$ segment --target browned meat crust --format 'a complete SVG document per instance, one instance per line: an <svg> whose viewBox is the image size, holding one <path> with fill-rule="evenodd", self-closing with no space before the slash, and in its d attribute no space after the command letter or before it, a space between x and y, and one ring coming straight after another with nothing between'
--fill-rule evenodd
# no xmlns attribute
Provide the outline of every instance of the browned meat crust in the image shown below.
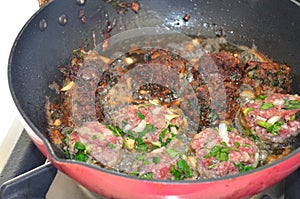
<svg viewBox="0 0 300 199"><path fill-rule="evenodd" d="M291 84L290 69L287 65L269 61L265 62L249 61L251 62L247 62L244 68L244 72L245 74L243 80L242 79L243 84L251 85L254 90L256 95L266 95L274 93L289 93L291 90Z"/></svg>
<svg viewBox="0 0 300 199"><path fill-rule="evenodd" d="M236 103L239 96L238 90L240 86L242 77L242 67L238 59L227 52L222 51L219 53L215 53L206 55L202 57L198 65L195 66L192 71L195 80L191 83L196 92L199 102L201 115L200 118L200 127L205 127L216 124L216 122L222 120L232 121L235 115L235 111L238 107L238 103ZM221 113L217 114L216 112Z"/></svg>

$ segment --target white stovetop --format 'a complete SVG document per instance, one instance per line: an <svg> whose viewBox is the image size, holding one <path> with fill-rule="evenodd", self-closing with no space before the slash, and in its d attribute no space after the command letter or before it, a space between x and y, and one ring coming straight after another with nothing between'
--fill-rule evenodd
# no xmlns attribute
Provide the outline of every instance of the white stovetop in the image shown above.
<svg viewBox="0 0 300 199"><path fill-rule="evenodd" d="M7 69L9 54L15 39L22 28L29 19L39 8L38 1L36 0L18 0L14 1L10 0L6 0L1 3L1 21L0 42L1 46L0 67L0 89L1 93L0 102L0 114L1 112L0 120L0 173L2 165L5 163L5 155L10 153L9 151L20 134L21 125L17 119L17 111L11 97L8 85L7 74Z"/></svg>

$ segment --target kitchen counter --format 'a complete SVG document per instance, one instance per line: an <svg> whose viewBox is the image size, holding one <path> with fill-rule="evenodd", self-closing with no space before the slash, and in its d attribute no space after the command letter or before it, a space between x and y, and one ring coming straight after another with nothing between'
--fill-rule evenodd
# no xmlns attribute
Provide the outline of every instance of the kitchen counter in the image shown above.
<svg viewBox="0 0 300 199"><path fill-rule="evenodd" d="M0 76L0 88L1 92L0 105L1 116L0 123L0 172L7 159L7 155L9 154L22 131L22 126L17 118L17 110L13 102L9 89L7 77L7 70L8 62L10 51L17 36L20 31L25 24L35 12L39 9L39 5L37 0L12 1L8 0L2 2L2 6L1 13L2 18L1 25L2 29L0 38L2 47L1 53Z"/></svg>

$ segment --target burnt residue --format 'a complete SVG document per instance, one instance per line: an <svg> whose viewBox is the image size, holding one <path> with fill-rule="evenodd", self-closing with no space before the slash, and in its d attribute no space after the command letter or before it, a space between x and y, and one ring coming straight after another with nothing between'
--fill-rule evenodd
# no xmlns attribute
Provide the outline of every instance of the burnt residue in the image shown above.
<svg viewBox="0 0 300 199"><path fill-rule="evenodd" d="M116 0L104 0L105 2L110 4L116 9L119 14L125 14L130 10L137 14L138 14L138 13L140 9L140 5L139 1L135 1L131 2Z"/></svg>

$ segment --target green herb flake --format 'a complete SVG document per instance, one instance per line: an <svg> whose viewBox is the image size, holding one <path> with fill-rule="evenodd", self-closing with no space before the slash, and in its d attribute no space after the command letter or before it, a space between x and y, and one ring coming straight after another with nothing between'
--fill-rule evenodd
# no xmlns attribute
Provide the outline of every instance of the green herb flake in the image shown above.
<svg viewBox="0 0 300 199"><path fill-rule="evenodd" d="M146 173L140 176L140 178L145 179L152 179L153 177L153 173L151 172L147 172L149 173Z"/></svg>
<svg viewBox="0 0 300 199"><path fill-rule="evenodd" d="M248 166L244 165L241 161L239 164L235 164L238 168L240 173L246 172L254 169L255 168L251 165Z"/></svg>
<svg viewBox="0 0 300 199"><path fill-rule="evenodd" d="M74 150L85 150L85 146L81 143L80 142L76 142L74 146Z"/></svg>
<svg viewBox="0 0 300 199"><path fill-rule="evenodd" d="M242 111L244 116L248 116L247 115L249 111L253 111L254 109L252 107L248 107L246 108Z"/></svg>
<svg viewBox="0 0 300 199"><path fill-rule="evenodd" d="M282 121L278 121L273 124L273 125L270 123L262 121L257 121L257 124L261 127L265 128L268 133L272 133L275 136L277 136L281 129L281 127L283 123Z"/></svg>
<svg viewBox="0 0 300 199"><path fill-rule="evenodd" d="M76 153L75 158L76 160L84 162L88 159L88 156L82 152L78 153Z"/></svg>
<svg viewBox="0 0 300 199"><path fill-rule="evenodd" d="M270 124L270 123L259 120L257 122L258 126L265 128L267 128L273 124Z"/></svg>
<svg viewBox="0 0 300 199"><path fill-rule="evenodd" d="M166 148L166 152L168 153L171 158L173 158L180 154L179 152L170 148Z"/></svg>
<svg viewBox="0 0 300 199"><path fill-rule="evenodd" d="M251 76L251 79L258 79L259 77L257 73L258 72L253 72Z"/></svg>
<svg viewBox="0 0 300 199"><path fill-rule="evenodd" d="M140 173L141 172L135 171L133 172L131 172L131 176L138 176Z"/></svg>
<svg viewBox="0 0 300 199"><path fill-rule="evenodd" d="M137 115L139 119L144 120L145 119L145 115L144 115L139 111L137 111Z"/></svg>
<svg viewBox="0 0 300 199"><path fill-rule="evenodd" d="M66 156L66 158L70 159L71 157L69 150L68 146L65 152Z"/></svg>
<svg viewBox="0 0 300 199"><path fill-rule="evenodd" d="M146 124L146 126L143 131L139 132L139 137L142 137L146 135L146 134L150 134L150 133L154 134L156 130L156 127L152 124Z"/></svg>
<svg viewBox="0 0 300 199"><path fill-rule="evenodd" d="M124 120L122 120L122 123L125 127L128 123L128 121Z"/></svg>
<svg viewBox="0 0 300 199"><path fill-rule="evenodd" d="M109 128L107 129L109 129L117 136L121 136L121 134L119 130L117 130L119 129L114 127L111 125L106 126Z"/></svg>
<svg viewBox="0 0 300 199"><path fill-rule="evenodd" d="M244 142L243 147L249 147L251 145L249 143L245 143Z"/></svg>
<svg viewBox="0 0 300 199"><path fill-rule="evenodd" d="M146 143L143 142L142 138L139 137L135 139L136 141L135 149L138 151L146 151L147 150L147 146Z"/></svg>
<svg viewBox="0 0 300 199"><path fill-rule="evenodd" d="M285 106L284 109L287 110L296 109L300 109L300 101L294 100L290 100L285 102Z"/></svg>
<svg viewBox="0 0 300 199"><path fill-rule="evenodd" d="M294 121L296 119L296 115L293 115L290 117L290 121Z"/></svg>
<svg viewBox="0 0 300 199"><path fill-rule="evenodd" d="M217 164L212 164L208 166L208 168L209 170L213 169L216 165Z"/></svg>
<svg viewBox="0 0 300 199"><path fill-rule="evenodd" d="M222 141L221 146L217 144L204 156L204 158L208 158L213 157L221 162L226 161L229 159L229 154L231 150L231 149L224 141L223 143Z"/></svg>
<svg viewBox="0 0 300 199"><path fill-rule="evenodd" d="M114 149L118 146L117 145L111 142L110 141L107 145L108 148L110 149Z"/></svg>
<svg viewBox="0 0 300 199"><path fill-rule="evenodd" d="M165 128L161 133L159 136L159 140L161 144L161 146L165 146L169 143L170 143L172 139L177 135L171 132L170 135L171 133L171 138L167 138L165 142L164 139L166 137L166 133L167 133L169 129L167 128Z"/></svg>
<svg viewBox="0 0 300 199"><path fill-rule="evenodd" d="M235 140L234 144L238 149L240 147L240 143L236 141Z"/></svg>
<svg viewBox="0 0 300 199"><path fill-rule="evenodd" d="M160 140L164 139L166 134L168 130L166 127L161 133L159 137Z"/></svg>
<svg viewBox="0 0 300 199"><path fill-rule="evenodd" d="M295 120L298 120L299 122L300 116L300 112L297 112L295 115Z"/></svg>
<svg viewBox="0 0 300 199"><path fill-rule="evenodd" d="M227 128L228 133L229 131L230 133L233 129L233 127L229 126Z"/></svg>
<svg viewBox="0 0 300 199"><path fill-rule="evenodd" d="M170 167L170 173L173 175L175 180L181 180L192 176L192 173L190 168L186 161L184 159L180 158L176 164L176 166L172 165Z"/></svg>
<svg viewBox="0 0 300 199"><path fill-rule="evenodd" d="M154 156L153 158L152 156L152 161L156 164L158 164L160 162L161 158L156 156Z"/></svg>
<svg viewBox="0 0 300 199"><path fill-rule="evenodd" d="M253 141L257 141L259 138L256 134L254 130L253 132L249 129L243 129L243 130L248 137Z"/></svg>
<svg viewBox="0 0 300 199"><path fill-rule="evenodd" d="M138 155L137 158L137 160L143 160L147 157L144 155Z"/></svg>
<svg viewBox="0 0 300 199"><path fill-rule="evenodd" d="M273 105L275 104L263 102L260 108L262 110L267 110L275 106Z"/></svg>
<svg viewBox="0 0 300 199"><path fill-rule="evenodd" d="M97 135L93 135L92 138L94 140L96 140L97 139Z"/></svg>
<svg viewBox="0 0 300 199"><path fill-rule="evenodd" d="M283 123L282 121L278 121L273 124L275 125L273 125L268 128L266 128L267 132L271 133L275 136L277 136L281 129L281 127Z"/></svg>
<svg viewBox="0 0 300 199"><path fill-rule="evenodd" d="M259 96L255 99L255 102L257 102L261 100L263 100L268 96L261 95Z"/></svg>
<svg viewBox="0 0 300 199"><path fill-rule="evenodd" d="M142 161L143 166L144 165L149 165L150 164L149 160L145 159Z"/></svg>

